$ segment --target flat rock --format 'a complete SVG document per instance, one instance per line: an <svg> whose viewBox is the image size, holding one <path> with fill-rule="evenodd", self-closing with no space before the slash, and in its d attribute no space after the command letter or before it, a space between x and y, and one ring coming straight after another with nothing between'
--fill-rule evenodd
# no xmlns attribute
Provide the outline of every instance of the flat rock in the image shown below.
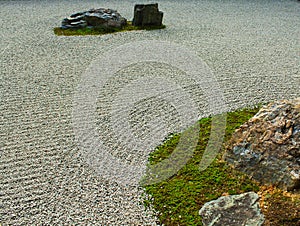
<svg viewBox="0 0 300 226"><path fill-rule="evenodd" d="M259 197L255 192L249 192L239 195L223 196L217 199L204 204L199 213L202 218L202 222L204 226L247 226L258 226L262 225L264 221L264 217L260 210L258 203Z"/></svg>
<svg viewBox="0 0 300 226"><path fill-rule="evenodd" d="M238 129L234 133L227 147L223 158L228 162L236 169L244 172L263 184L276 186L289 191L300 190L300 98L297 99L291 101L285 100L275 102L263 107L256 115Z"/></svg>

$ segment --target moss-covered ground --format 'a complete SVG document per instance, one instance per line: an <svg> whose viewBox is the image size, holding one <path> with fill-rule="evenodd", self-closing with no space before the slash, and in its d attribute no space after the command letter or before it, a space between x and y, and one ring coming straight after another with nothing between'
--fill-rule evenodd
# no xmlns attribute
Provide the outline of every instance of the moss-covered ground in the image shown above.
<svg viewBox="0 0 300 226"><path fill-rule="evenodd" d="M128 21L126 25L121 28L106 28L102 27L98 28L92 28L72 29L63 29L59 27L54 28L54 32L56 35L69 36L78 36L87 35L101 35L113 33L117 32L121 32L139 30L148 30L163 29L167 26L164 25L160 26L143 26L145 27L134 26L133 27L132 22Z"/></svg>
<svg viewBox="0 0 300 226"><path fill-rule="evenodd" d="M200 129L197 148L196 146L193 156L183 168L170 178L166 180L156 184L144 186L147 196L144 203L146 207L152 206L155 210L160 224L169 225L202 225L201 217L199 215L199 210L204 203L217 198L223 195L228 195L239 194L250 191L258 192L262 196L261 200L262 210L266 217L266 225L300 225L299 204L300 197L297 195L290 197L282 191L278 190L272 193L268 192L269 188L261 186L246 175L231 168L226 162L222 161L222 153L224 153L226 143L238 127L257 113L258 108L238 110L227 114L226 134L224 139L223 148L210 166L204 171L199 171L199 164L209 139L211 126L211 118L204 118L199 121ZM169 156L175 148L178 143L181 134L176 134L167 140L153 152L150 155L149 159L150 165L156 164ZM286 206L290 207L287 210Z"/></svg>

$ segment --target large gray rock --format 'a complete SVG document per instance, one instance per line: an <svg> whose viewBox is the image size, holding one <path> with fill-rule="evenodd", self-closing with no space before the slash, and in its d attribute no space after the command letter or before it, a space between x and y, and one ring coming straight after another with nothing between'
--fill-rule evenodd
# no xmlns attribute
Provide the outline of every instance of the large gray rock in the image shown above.
<svg viewBox="0 0 300 226"><path fill-rule="evenodd" d="M264 221L264 217L260 210L258 203L259 198L257 194L253 192L249 192L240 195L224 196L217 199L204 204L199 213L202 218L202 222L204 226L258 226L262 225Z"/></svg>
<svg viewBox="0 0 300 226"><path fill-rule="evenodd" d="M232 165L236 169L244 172L263 184L274 185L289 191L300 189L300 98L292 101L278 101L262 108L254 117L237 129L227 147L227 151L224 155L224 159Z"/></svg>
<svg viewBox="0 0 300 226"><path fill-rule="evenodd" d="M122 17L116 10L110 9L101 8L97 9L92 9L88 11L75 13L70 16L70 17L63 19L62 23L61 28L65 29L72 28L82 28L86 27L95 28L120 28L125 25L126 25L127 21L124 17Z"/></svg>
<svg viewBox="0 0 300 226"><path fill-rule="evenodd" d="M133 25L136 26L162 26L163 12L159 11L157 2L156 4L145 4L147 5L141 4L135 5L134 10L134 14Z"/></svg>

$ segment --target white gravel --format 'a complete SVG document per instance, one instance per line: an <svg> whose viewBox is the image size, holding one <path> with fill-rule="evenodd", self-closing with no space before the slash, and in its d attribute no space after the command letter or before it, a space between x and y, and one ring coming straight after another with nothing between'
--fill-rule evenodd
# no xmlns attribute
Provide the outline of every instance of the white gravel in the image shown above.
<svg viewBox="0 0 300 226"><path fill-rule="evenodd" d="M300 4L297 0L248 1L244 0L228 1L163 1L159 3L160 10L164 11L164 23L168 27L163 30L128 32L102 36L68 37L58 37L53 34L53 27L59 26L62 19L75 12L92 8L105 7L116 9L125 17L132 20L134 1L118 1L0 1L1 22L0 45L1 58L0 81L0 188L0 224L8 225L155 225L156 219L140 205L142 190L136 186L118 184L99 175L85 160L76 141L72 123L73 96L83 74L94 59L100 54L111 50L115 47L141 40L152 40L167 41L181 45L196 52L210 67L224 93L225 100L230 109L234 109L279 99L300 97ZM112 155L129 164L145 163L148 152L134 152L118 142L107 122L109 116L106 110L121 88L136 79L138 75L154 77L158 74L166 78L173 78L192 95L199 109L199 117L210 113L200 86L195 86L177 70L157 62L146 65L134 65L119 72L99 94L97 128L101 138L107 145ZM148 98L137 104L131 112L133 133L140 139L150 139L147 135L153 127L147 127L147 122L159 116L166 122L166 126L160 126L154 134L161 140L170 132L180 129L176 111L172 105L156 98ZM122 120L116 123L123 124Z"/></svg>

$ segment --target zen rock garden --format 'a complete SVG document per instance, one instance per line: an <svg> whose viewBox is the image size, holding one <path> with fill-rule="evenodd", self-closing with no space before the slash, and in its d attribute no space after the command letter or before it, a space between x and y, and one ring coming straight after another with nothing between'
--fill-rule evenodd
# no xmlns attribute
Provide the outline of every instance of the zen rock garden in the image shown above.
<svg viewBox="0 0 300 226"><path fill-rule="evenodd" d="M59 29L64 30L70 30L89 29L105 31L108 33L110 32L126 30L152 29L156 29L165 28L162 24L163 12L159 11L157 2L156 4L141 4L135 5L134 10L134 17L132 22L130 22L120 14L117 10L105 8L91 9L87 11L74 13L67 18L64 18Z"/></svg>
<svg viewBox="0 0 300 226"><path fill-rule="evenodd" d="M289 192L299 193L300 189L300 98L290 101L285 100L275 102L261 108L257 114L235 131L227 147L223 158L227 162L234 168L247 174L262 185L271 186L275 186ZM259 196L253 192L241 194L242 195L223 196L216 200L211 201L205 204L199 211L204 225L229 225L233 226L248 225L263 225L264 219L258 204Z"/></svg>
<svg viewBox="0 0 300 226"><path fill-rule="evenodd" d="M300 98L292 101L278 101L265 106L253 117L237 129L227 145L223 158L231 167L246 174L255 180L263 186L274 186L288 192L300 192ZM107 33L110 31L116 31L129 30L135 30L139 28L151 27L155 29L162 28L163 12L159 11L157 2L156 4L137 4L134 8L134 17L131 23L116 10L104 8L92 9L82 12L77 12L62 20L60 29L76 31L82 29L99 29ZM203 225L221 225L240 226L245 225L252 226L263 225L265 221L265 217L259 205L260 197L256 192L248 192L247 193L236 195L225 195L204 204L199 212Z"/></svg>

